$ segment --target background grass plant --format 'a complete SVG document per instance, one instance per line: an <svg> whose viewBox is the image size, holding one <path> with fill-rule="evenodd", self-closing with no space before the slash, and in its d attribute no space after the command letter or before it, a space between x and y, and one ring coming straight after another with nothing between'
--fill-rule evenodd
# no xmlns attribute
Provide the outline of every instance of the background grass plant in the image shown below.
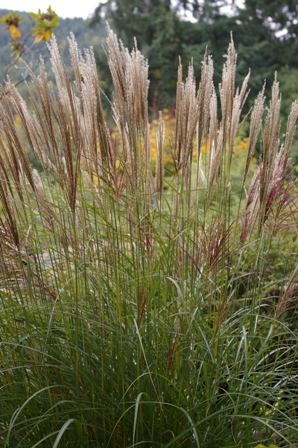
<svg viewBox="0 0 298 448"><path fill-rule="evenodd" d="M4 447L134 447L138 446L227 448L275 444L279 447L296 447L298 436L297 418L296 243L297 215L296 182L292 176L289 155L298 113L298 102L293 104L285 137L279 135L280 98L277 80L273 84L271 101L266 110L264 92L260 93L250 114L250 135L243 165L233 153L241 131L240 117L248 92L249 74L239 89L235 87L236 55L232 40L229 47L218 98L213 83L213 61L209 56L203 61L201 79L197 89L192 64L184 82L180 65L178 74L175 129L171 136L171 150L176 174L166 178L163 167L165 124L160 115L156 138L156 167L152 175L152 148L147 106L148 64L136 47L130 54L109 28L106 49L115 89L112 109L118 132L112 137L105 121L92 51L79 52L73 36L69 40L72 65L70 74L60 57L55 40L50 42L51 60L57 86L50 87L42 62L39 76L32 75L32 84L28 85L32 112L13 85L7 82L0 103L0 191L1 359L0 382L1 391L0 439ZM253 177L248 175L256 145L260 145L261 156ZM29 161L28 152L35 157L42 170L37 172Z"/></svg>

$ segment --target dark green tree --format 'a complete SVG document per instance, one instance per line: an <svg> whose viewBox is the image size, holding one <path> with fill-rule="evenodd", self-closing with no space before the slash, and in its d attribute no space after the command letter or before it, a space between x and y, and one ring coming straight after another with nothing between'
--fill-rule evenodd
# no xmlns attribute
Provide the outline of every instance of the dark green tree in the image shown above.
<svg viewBox="0 0 298 448"><path fill-rule="evenodd" d="M150 65L149 70L150 80L149 101L152 109L156 111L164 107L171 107L175 99L176 79L173 75L177 70L180 57L186 69L192 57L198 70L206 49L207 38L205 29L220 18L220 5L218 1L181 0L174 5L171 0L110 0L105 3L100 3L96 9L90 26L107 19L118 36L128 48L132 48L136 37L138 47L148 59ZM98 53L97 56L100 61L99 68L102 74L102 78L106 78L107 74L103 61L103 55ZM195 18L197 22L189 21L189 13ZM228 44L229 39L229 30L224 41Z"/></svg>
<svg viewBox="0 0 298 448"><path fill-rule="evenodd" d="M249 66L252 70L252 75L250 84L252 97L256 95L262 84L265 78L267 82L266 96L270 96L270 87L276 70L281 89L284 98L282 114L284 118L283 122L286 122L286 117L290 110L290 105L286 98L291 98L291 101L298 97L298 90L294 80L297 75L298 57L298 4L297 0L278 0L274 1L268 0L244 0L244 8L239 8L235 20L236 24L234 34L239 57L238 58L240 66Z"/></svg>
<svg viewBox="0 0 298 448"><path fill-rule="evenodd" d="M257 25L267 28L272 34L281 33L285 36L290 37L296 37L298 29L297 19L298 13L298 5L297 0L244 0L244 8L239 8L239 19L249 20Z"/></svg>
<svg viewBox="0 0 298 448"><path fill-rule="evenodd" d="M270 42L272 52L278 65L297 65L298 58L297 51L298 21L298 4L297 0L277 0L273 2L270 0L245 0L243 9L238 8L238 15L237 20L239 24L255 35L262 33L262 37Z"/></svg>

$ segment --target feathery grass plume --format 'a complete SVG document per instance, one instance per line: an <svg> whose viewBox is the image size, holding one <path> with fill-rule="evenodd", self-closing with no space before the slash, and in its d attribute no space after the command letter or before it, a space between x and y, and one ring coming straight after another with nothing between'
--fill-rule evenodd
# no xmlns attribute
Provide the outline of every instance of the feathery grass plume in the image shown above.
<svg viewBox="0 0 298 448"><path fill-rule="evenodd" d="M39 78L33 76L33 82L37 91L38 100L35 99L32 90L31 95L32 103L37 120L30 119L27 109L21 97L12 85L10 104L20 115L21 121L30 146L33 151L39 158L44 168L52 168L54 163L59 183L65 188L71 210L75 211L77 184L80 166L80 157L82 146L82 141L80 129L80 112L77 100L71 87L67 72L60 57L56 41L52 39L50 47L51 59L57 82L59 99L56 99L54 93L48 92L47 80L43 64L41 64L41 74ZM22 149L22 145L18 143L16 132L13 137L17 152L21 157L22 166L33 189L34 187L30 166L26 161L26 153ZM12 116L10 126L6 126L6 129L13 129L14 121ZM5 141L10 142L9 137L5 134ZM50 143L47 142L50 137Z"/></svg>
<svg viewBox="0 0 298 448"><path fill-rule="evenodd" d="M223 67L222 77L222 81L219 87L220 98L221 104L221 120L223 132L224 139L223 140L223 150L224 150L227 139L230 133L231 122L234 104L234 95L235 87L236 69L237 55L235 49L232 34L226 57L227 59Z"/></svg>
<svg viewBox="0 0 298 448"><path fill-rule="evenodd" d="M275 316L278 318L284 313L291 310L297 309L298 303L297 279L298 269L298 264L292 272L284 289L284 291L279 298L278 303L275 309Z"/></svg>
<svg viewBox="0 0 298 448"><path fill-rule="evenodd" d="M285 189L284 180L290 165L288 159L288 153L286 161L283 147L279 148L280 116L280 105L281 99L279 93L279 85L275 77L272 89L272 98L270 102L270 107L266 116L263 134L262 151L259 165L255 173L248 191L243 219L241 224L242 232L240 239L243 241L244 235L248 235L253 228L257 218L259 219L259 231L263 227L273 209L274 204L278 201ZM248 165L251 159L251 155L261 128L261 118L263 113L264 97L263 93L264 86L255 103L252 115L250 138L244 179L245 179ZM293 135L297 114L295 102L290 117L288 123L289 135ZM289 141L285 144L289 145Z"/></svg>
<svg viewBox="0 0 298 448"><path fill-rule="evenodd" d="M284 178L284 167L289 168L289 164L284 165L284 154L282 149L276 155L273 166L271 179L269 181L268 190L266 200L264 215L264 222L266 222L268 218L273 206L278 199L282 197L283 190L285 189L285 182L290 180Z"/></svg>
<svg viewBox="0 0 298 448"><path fill-rule="evenodd" d="M77 185L80 168L81 155L83 147L83 136L81 132L81 111L79 99L75 95L69 77L67 70L61 57L55 37L53 37L48 45L50 53L50 58L58 89L58 94L59 100L53 103L53 114L57 124L57 128L56 132L63 152L64 162L64 171L63 175L66 192L70 208L74 213L76 204L76 199Z"/></svg>
<svg viewBox="0 0 298 448"><path fill-rule="evenodd" d="M68 109L70 113L76 111L74 102L75 100L71 86L69 80L69 74L60 53L57 42L55 36L53 36L50 41L48 45L50 56L51 66L55 76L55 80L57 85L60 102L64 105L65 111ZM75 122L78 114L73 114L75 115L71 117Z"/></svg>
<svg viewBox="0 0 298 448"><path fill-rule="evenodd" d="M11 194L11 190L8 189L6 183L7 179L5 173L2 168L1 163L0 164L0 201L2 212L6 220L6 223L2 223L2 220L0 216L1 221L1 225L6 228L8 228L8 231L11 235L13 239L15 246L20 247L19 225L16 215L15 207L12 205L15 203L13 195Z"/></svg>
<svg viewBox="0 0 298 448"><path fill-rule="evenodd" d="M209 136L209 140L208 163L208 173L207 177L208 187L208 193L210 194L212 186L213 180L214 180L217 169L216 165L214 163L216 153L218 136L218 130L219 126L217 118L217 98L216 93L214 87L213 90L210 102L210 115Z"/></svg>
<svg viewBox="0 0 298 448"><path fill-rule="evenodd" d="M34 195L38 209L44 228L54 233L56 228L62 227L62 223L58 214L55 208L49 203L49 199L45 184L41 177L39 173L36 169L33 169L33 172L32 172L35 184L35 188Z"/></svg>
<svg viewBox="0 0 298 448"><path fill-rule="evenodd" d="M156 134L156 167L155 184L155 188L156 192L161 193L163 192L164 178L164 148L165 136L164 121L162 117L162 112L159 112L158 128Z"/></svg>
<svg viewBox="0 0 298 448"><path fill-rule="evenodd" d="M127 207L129 214L127 218L127 224L130 228L129 233L132 247L134 263L138 263L139 258L145 261L139 268L142 273L151 263L151 256L153 248L152 232L150 218L150 211L154 189L151 171L151 149L150 130L148 120L148 90L149 86L148 75L148 62L137 48L136 42L131 54L123 45L107 25L107 36L104 47L106 52L115 90L112 108L114 117L123 148L118 149L119 164L123 174L122 181L124 185L124 191L130 198ZM142 296L138 286L137 297L137 308L142 307Z"/></svg>
<svg viewBox="0 0 298 448"><path fill-rule="evenodd" d="M59 153L55 137L54 121L52 115L52 109L49 89L47 81L47 76L44 66L44 62L41 58L40 63L40 74L38 79L31 70L31 76L38 95L37 101L31 86L27 85L31 104L36 115L30 114L27 105L15 87L10 83L8 83L10 94L9 98L11 106L20 119L20 122L30 149L45 170L53 175L59 181L62 174L61 157ZM28 195L34 194L44 223L49 229L53 229L53 225L61 226L61 223L56 212L48 203L43 184L36 170L32 170L32 178L34 182L34 189Z"/></svg>
<svg viewBox="0 0 298 448"><path fill-rule="evenodd" d="M272 175L274 164L275 163L279 145L280 119L280 106L281 100L279 90L279 84L275 78L272 87L272 95L268 112L265 121L263 134L262 147L260 170L260 205L261 213L264 213L267 197L269 185Z"/></svg>
<svg viewBox="0 0 298 448"><path fill-rule="evenodd" d="M130 54L107 25L107 37L105 43L106 52L115 90L115 95L113 107L114 117L122 140L123 148L124 164L133 182L134 189L140 187L142 192L142 179L146 181L151 165L151 154L149 137L148 132L148 90L149 86L148 75L148 63L144 57L137 48L135 43L135 47Z"/></svg>
<svg viewBox="0 0 298 448"><path fill-rule="evenodd" d="M30 74L33 85L27 84L28 91L33 113L29 113L28 107L22 99L17 89L12 89L14 104L20 118L22 126L31 150L41 164L44 170L54 176L56 181L61 182L63 175L63 168L61 160L61 151L56 133L56 121L54 111L54 105L57 101L56 95L53 90L49 87L46 70L45 69L44 60L40 57L39 74L38 78L28 66L27 69Z"/></svg>
<svg viewBox="0 0 298 448"><path fill-rule="evenodd" d="M253 109L251 114L250 123L249 142L245 170L243 179L243 183L245 182L256 145L260 131L262 127L262 120L264 109L264 104L265 98L264 94L265 84L264 84L262 89L259 93L255 101Z"/></svg>
<svg viewBox="0 0 298 448"><path fill-rule="evenodd" d="M255 172L252 179L246 195L246 200L243 215L240 221L240 227L241 231L240 236L240 243L244 244L248 236L253 229L257 219L259 216L260 205L259 200L260 178L260 167L258 167Z"/></svg>
<svg viewBox="0 0 298 448"><path fill-rule="evenodd" d="M283 172L286 173L286 166L288 162L289 155L291 146L293 141L298 115L298 100L297 100L293 102L291 106L291 110L288 118L285 142L283 151L284 155L284 161Z"/></svg>
<svg viewBox="0 0 298 448"><path fill-rule="evenodd" d="M22 171L26 176L34 192L34 181L32 175L32 170L25 150L21 142L16 128L13 103L7 95L3 95L0 102L1 135L3 136L3 140L1 140L1 145L3 149L3 153L2 156L6 158L8 167L9 165L14 181L14 183L20 196L23 196L19 186L21 182ZM8 82L6 85L6 90L10 91L11 84Z"/></svg>
<svg viewBox="0 0 298 448"><path fill-rule="evenodd" d="M206 227L204 230L205 244L207 245L206 250L205 258L209 269L213 271L215 275L217 274L216 270L222 269L221 263L224 262L225 267L230 263L229 256L232 251L231 247L227 246L226 243L230 244L230 240L229 237L233 228L234 222L231 222L227 228L224 221L212 220L208 228L208 234L206 234Z"/></svg>
<svg viewBox="0 0 298 448"><path fill-rule="evenodd" d="M225 137L222 122L219 124L219 128L217 132L216 139L213 136L212 141L212 147L210 147L209 165L208 176L208 185L207 189L208 189L207 193L209 198L211 198L213 193L212 188L215 179L218 185L221 178L221 175L224 169L224 147ZM212 106L214 106L216 102L212 102Z"/></svg>
<svg viewBox="0 0 298 448"><path fill-rule="evenodd" d="M1 217L0 218L0 294L6 293L15 297L19 295L14 296L14 287L16 283L21 284L15 279L20 279L22 270L19 264L20 258L20 240L13 235L13 230L6 226ZM1 196L1 186L0 188L0 198Z"/></svg>
<svg viewBox="0 0 298 448"><path fill-rule="evenodd" d="M204 59L202 63L201 73L201 77L199 87L197 94L198 108L197 139L197 185L199 189L201 183L206 187L206 178L202 166L202 157L201 150L204 137L207 136L210 117L210 106L212 95L214 90L213 79L214 72L213 61L211 57L205 54Z"/></svg>
<svg viewBox="0 0 298 448"><path fill-rule="evenodd" d="M249 93L248 88L248 84L250 76L250 71L245 78L242 84L241 91L237 88L235 96L233 102L233 106L231 118L229 138L229 171L231 167L232 157L234 153L235 142L239 126L241 114L244 105L247 99Z"/></svg>
<svg viewBox="0 0 298 448"><path fill-rule="evenodd" d="M285 177L285 179L283 175L277 183L277 187L274 189L279 192L279 196L275 194L275 202L271 206L271 212L270 221L265 224L268 229L268 233L275 236L282 231L286 229L290 231L296 228L297 224L296 218L298 210L298 200L295 180L289 176ZM285 169L285 170L289 169L291 165L288 160L288 164Z"/></svg>
<svg viewBox="0 0 298 448"><path fill-rule="evenodd" d="M200 158L201 148L204 136L208 133L208 126L210 115L210 103L212 95L214 90L213 79L214 72L213 61L211 57L205 54L204 59L202 63L201 73L201 77L199 87L197 94L198 108L198 119L197 140L198 160L198 164Z"/></svg>
<svg viewBox="0 0 298 448"><path fill-rule="evenodd" d="M115 157L109 131L105 121L102 106L95 59L91 49L84 51L84 57L79 51L73 34L71 34L69 39L69 44L72 66L74 71L75 81L79 94L82 113L82 126L83 134L87 140L83 145L86 160L92 162L91 168L96 174L99 179L102 175L105 182L108 182L115 168ZM98 146L98 139L99 141L99 149Z"/></svg>
<svg viewBox="0 0 298 448"><path fill-rule="evenodd" d="M150 125L147 121L146 133L144 135L144 143L143 158L142 156L144 167L145 165L144 181L143 179L144 186L144 190L147 194L147 200L146 202L148 207L150 208L149 204L150 204L154 190L154 183L152 175L152 151L151 144L150 129Z"/></svg>
<svg viewBox="0 0 298 448"><path fill-rule="evenodd" d="M84 63L82 55L82 53L79 49L73 33L71 32L68 38L67 39L69 47L69 52L71 61L71 65L73 72L74 80L79 96L81 104L82 104L83 99L82 88L83 84L82 81L86 82L85 81L84 77L82 80L82 75L81 73L80 66L83 62ZM93 64L92 63L90 69L92 70L92 66Z"/></svg>
<svg viewBox="0 0 298 448"><path fill-rule="evenodd" d="M57 148L54 152L55 142L53 124L48 90L47 79L43 61L41 59L40 64L40 77L37 79L35 75L31 71L31 77L39 95L39 104L41 104L42 110L39 109L37 101L30 85L27 84L30 100L35 116L30 114L26 103L22 98L20 94L14 86L10 84L10 99L15 112L19 116L23 131L27 139L29 146L33 153L40 162L43 168L54 173L57 165L56 160ZM48 135L48 139L44 139L44 135Z"/></svg>
<svg viewBox="0 0 298 448"><path fill-rule="evenodd" d="M231 40L228 48L227 59L223 67L222 77L222 81L219 86L221 109L221 121L218 125L217 116L217 101L215 91L212 95L210 103L210 124L209 135L210 149L208 169L208 195L211 197L212 186L215 179L218 183L223 173L228 176L225 183L229 183L229 176L228 172L230 168L236 135L239 124L240 115L247 96L247 88L249 77L249 73L244 80L240 92L235 90L236 65L237 57L235 50L233 39L231 34ZM225 162L225 153L227 143L229 146L229 161Z"/></svg>
<svg viewBox="0 0 298 448"><path fill-rule="evenodd" d="M261 163L255 172L246 196L246 200L244 214L241 220L241 232L240 241L244 242L249 233L253 230L257 220L259 220L259 230L268 224L266 223L270 217L272 222L271 227L273 232L284 227L285 223L281 224L281 221L293 215L293 211L288 210L295 197L294 192L293 180L289 177L285 177L286 172L290 166L289 162L285 167L283 150L281 149L276 155L272 169L271 177L268 181L267 194L262 208L260 197L261 183L261 176L263 167ZM275 211L276 206L277 210Z"/></svg>
<svg viewBox="0 0 298 448"><path fill-rule="evenodd" d="M175 140L173 150L173 156L175 167L177 174L181 170L182 164L182 141L183 137L181 134L183 125L182 120L182 116L183 92L182 85L183 87L183 79L181 59L179 58L178 74L177 79L176 97L175 132Z"/></svg>
<svg viewBox="0 0 298 448"><path fill-rule="evenodd" d="M103 174L105 179L111 171L109 167L113 158L111 152L110 136L104 120L97 78L96 66L92 50L85 52L85 60L79 52L73 34L69 39L70 53L77 90L79 94L79 99L75 97L75 93L70 81L70 77L60 57L57 46L54 41L50 49L53 67L57 82L59 99L57 99L56 94L49 88L43 60L41 61L39 78L31 73L32 78L38 99L36 100L34 94L30 90L30 97L37 119L36 130L30 134L40 136L48 134L47 139L41 137L38 142L30 142L45 169L55 170L57 179L62 185L66 184L64 180L65 174L65 166L62 162L62 154L64 154L65 161L69 161L66 165L69 171L68 193L70 199L74 205L73 191L78 175L80 154L84 152L85 159L89 162L88 169L92 177L95 171L98 178ZM71 132L71 137L76 164L76 170L71 170L71 155L69 151L61 152L61 144L57 136L57 120L61 122L60 112L61 106L67 119L67 127ZM26 128L26 122L22 122L28 139L30 135ZM104 162L105 168L100 160L100 154ZM99 141L100 153L98 146L98 137ZM68 143L65 148L70 148ZM59 127L64 125L60 122Z"/></svg>
<svg viewBox="0 0 298 448"><path fill-rule="evenodd" d="M82 146L82 142L73 140L71 131L69 126L69 122L67 112L62 108L56 107L54 112L57 123L57 137L63 151L63 156L61 160L61 166L63 167L62 178L62 185L64 185L69 205L73 213L75 212L76 204L77 184L80 171L81 152ZM57 102L56 106L58 106Z"/></svg>
<svg viewBox="0 0 298 448"><path fill-rule="evenodd" d="M188 184L190 180L191 167L193 152L194 140L198 119L198 102L196 96L196 88L193 64L190 64L188 70L188 75L185 82L183 82L182 75L182 66L180 61L178 71L178 75L176 99L176 113L175 136L175 141L173 150L173 154L177 173L181 170L186 184Z"/></svg>
<svg viewBox="0 0 298 448"><path fill-rule="evenodd" d="M180 204L189 214L190 210L191 174L194 141L195 133L197 129L198 113L198 104L196 94L196 87L193 63L190 63L188 69L188 75L185 81L183 81L182 65L179 57L178 75L176 91L175 126L175 134L172 152L176 172L179 176L180 172L183 179L181 193L174 197L174 205L175 215L177 216ZM183 257L187 254L187 250L184 246L183 238L178 237L178 244ZM179 228L183 222L175 223Z"/></svg>

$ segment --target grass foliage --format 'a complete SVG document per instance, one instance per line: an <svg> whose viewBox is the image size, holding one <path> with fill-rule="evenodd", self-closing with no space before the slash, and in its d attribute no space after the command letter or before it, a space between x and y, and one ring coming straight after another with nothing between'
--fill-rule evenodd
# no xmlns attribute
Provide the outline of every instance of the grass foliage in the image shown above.
<svg viewBox="0 0 298 448"><path fill-rule="evenodd" d="M56 83L50 86L42 61L39 76L32 75L32 83L27 86L31 100L30 109L9 81L0 95L0 292L1 304L0 353L0 438L2 446L15 448L36 447L164 447L230 448L275 444L279 447L295 447L298 439L297 412L297 340L296 321L297 285L297 208L295 180L292 176L289 155L298 113L298 102L293 103L285 136L280 136L280 98L277 80L273 84L271 101L265 106L264 91L260 92L246 121L250 128L244 165L234 168L234 146L241 127L240 118L248 93L249 73L238 90L235 86L236 58L233 40L229 46L218 96L213 84L213 60L207 56L202 64L201 79L197 88L192 64L184 81L180 65L178 73L175 129L170 138L176 174L168 177L164 171L165 123L160 115L156 137L156 159L153 171L147 101L148 85L148 63L136 48L130 54L108 28L106 51L114 84L115 95L111 106L117 130L112 137L104 118L94 58L91 51L80 54L73 36L69 40L72 64L70 70L63 64L54 38L50 42L51 61ZM254 175L250 169L256 145L261 153ZM38 171L31 165L32 154L42 170ZM207 138L209 151L200 151Z"/></svg>

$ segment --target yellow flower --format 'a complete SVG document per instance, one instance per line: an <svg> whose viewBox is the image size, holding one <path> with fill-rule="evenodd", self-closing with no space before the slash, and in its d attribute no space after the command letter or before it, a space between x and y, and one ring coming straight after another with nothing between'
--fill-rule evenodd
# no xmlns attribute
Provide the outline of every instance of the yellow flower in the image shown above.
<svg viewBox="0 0 298 448"><path fill-rule="evenodd" d="M49 41L50 37L53 32L52 30L45 30L35 29L32 33L33 35L37 35L36 36L34 43L38 43L43 40L48 41Z"/></svg>
<svg viewBox="0 0 298 448"><path fill-rule="evenodd" d="M14 40L18 39L21 35L21 33L19 29L15 24L11 24L10 26L9 24L9 29L12 39Z"/></svg>
<svg viewBox="0 0 298 448"><path fill-rule="evenodd" d="M37 20L37 26L32 29L32 34L36 36L34 43L37 43L43 40L48 41L53 33L55 28L58 23L59 19L58 15L49 7L46 12L47 13L42 13L40 9L37 14L33 13L28 14L34 19Z"/></svg>
<svg viewBox="0 0 298 448"><path fill-rule="evenodd" d="M5 24L6 26L5 30L6 29L10 31L11 36L13 40L17 40L21 35L21 32L19 28L19 23L25 19L19 16L14 12L12 12L10 13L4 17L0 16L0 23Z"/></svg>
<svg viewBox="0 0 298 448"><path fill-rule="evenodd" d="M258 444L255 448L266 448L266 446L262 444ZM278 448L277 445L271 444L267 447L270 448Z"/></svg>

